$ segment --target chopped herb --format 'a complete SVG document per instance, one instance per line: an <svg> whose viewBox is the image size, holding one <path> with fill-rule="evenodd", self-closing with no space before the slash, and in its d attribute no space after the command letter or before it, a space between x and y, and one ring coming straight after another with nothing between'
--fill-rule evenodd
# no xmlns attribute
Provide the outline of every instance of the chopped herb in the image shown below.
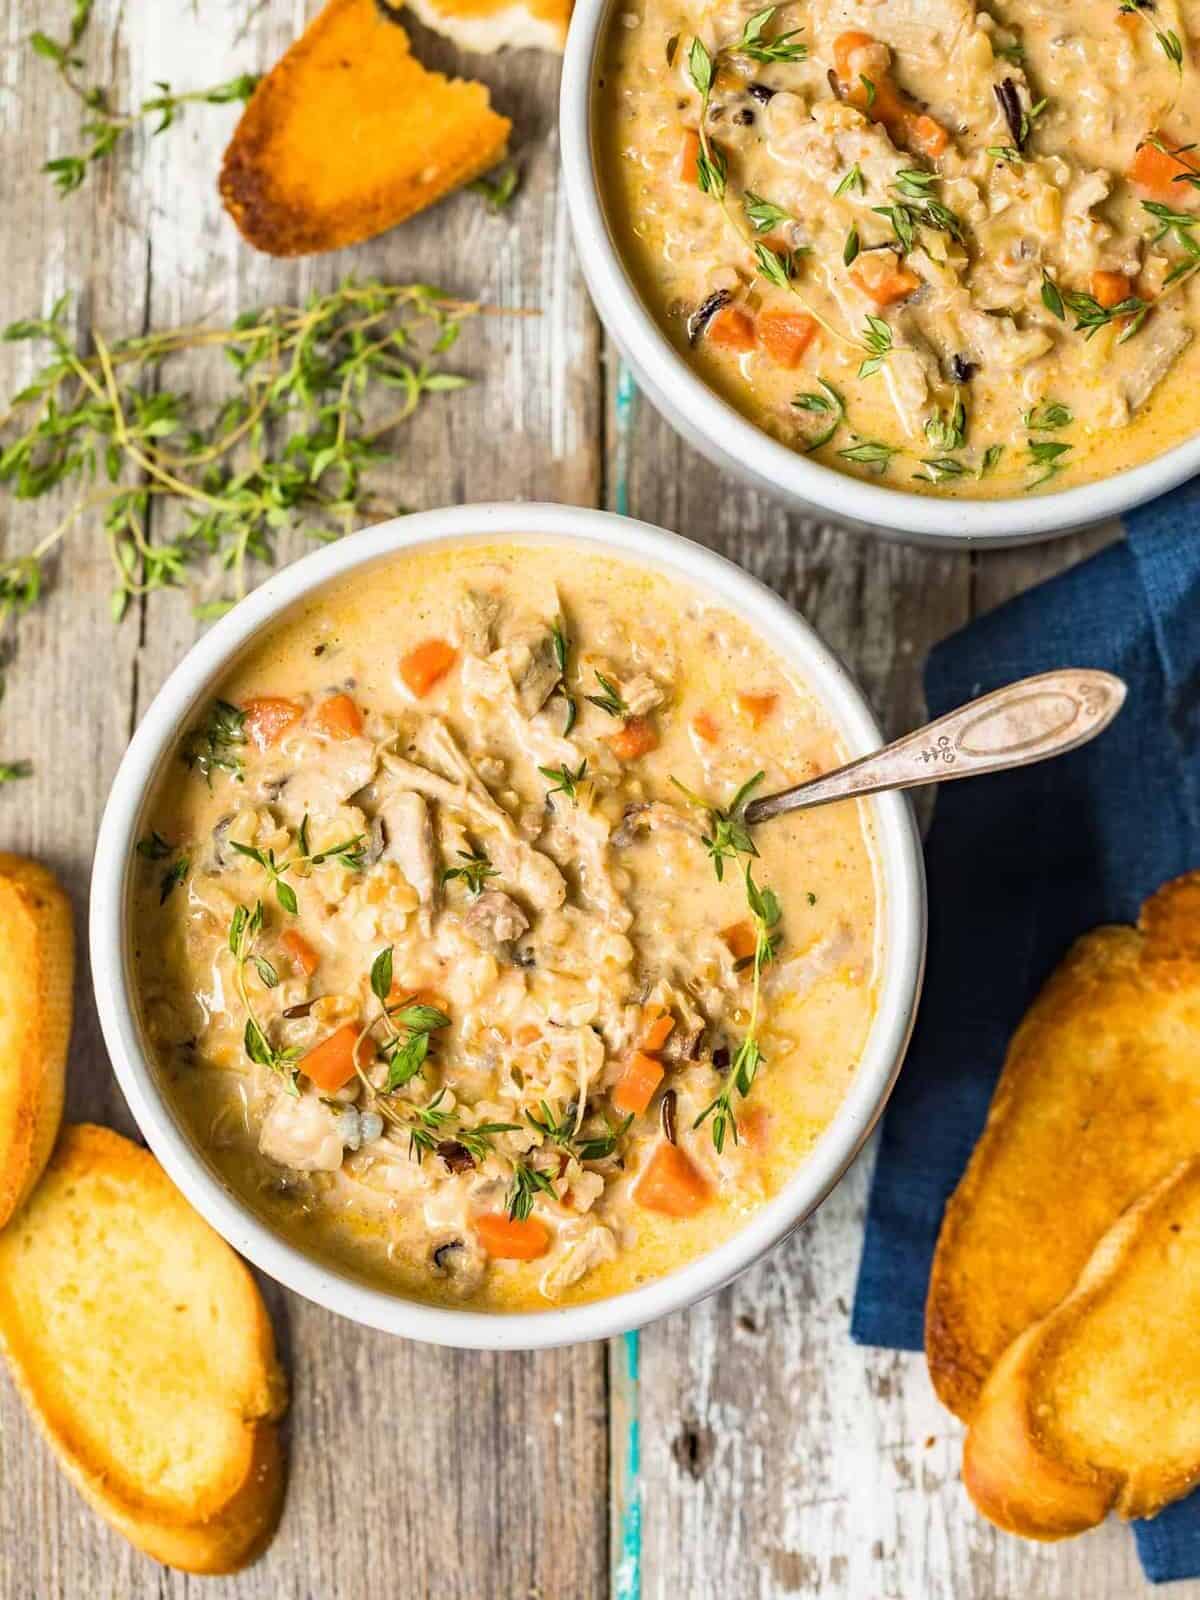
<svg viewBox="0 0 1200 1600"><path fill-rule="evenodd" d="M406 1084L421 1071L430 1047L430 1037L433 1032L449 1026L450 1018L438 1008L427 1004L402 1001L392 1004L391 999L393 984L393 948L389 945L377 955L372 965L370 978L372 992L381 1006L380 1014L369 1022L362 1035L365 1039L380 1022L385 1028L385 1039L378 1052L389 1069L381 1093L386 1096ZM363 1078L362 1068L357 1065L357 1047L355 1053L356 1069Z"/></svg>
<svg viewBox="0 0 1200 1600"><path fill-rule="evenodd" d="M551 694L561 695L566 704L566 716L562 735L565 739L573 731L578 713L577 702L574 696L569 690L566 683L571 642L566 633L563 621L559 619L551 630L552 646L555 662L558 669L559 680Z"/></svg>
<svg viewBox="0 0 1200 1600"><path fill-rule="evenodd" d="M520 179L517 168L509 163L500 172L496 178L481 177L470 182L466 187L485 201L488 210L495 215L507 208L517 191Z"/></svg>
<svg viewBox="0 0 1200 1600"><path fill-rule="evenodd" d="M960 393L956 390L949 412L944 415L939 409L926 421L924 430L929 443L939 450L952 451L961 448L965 442L967 422L965 408Z"/></svg>
<svg viewBox="0 0 1200 1600"><path fill-rule="evenodd" d="M1018 65L1024 63L1026 51L1022 43L1014 41L1010 43L1003 43L993 42L992 48L994 55Z"/></svg>
<svg viewBox="0 0 1200 1600"><path fill-rule="evenodd" d="M425 1154L433 1154L446 1139L446 1135L452 1133L454 1141L464 1149L476 1165L480 1164L492 1150L492 1138L500 1133L521 1131L518 1124L494 1123L465 1124L451 1111L441 1107L446 1092L443 1088L426 1106L409 1108L414 1121L402 1124L409 1130L409 1155L421 1163ZM390 1112L395 1121L396 1112Z"/></svg>
<svg viewBox="0 0 1200 1600"><path fill-rule="evenodd" d="M985 449L977 476L981 479L995 469L1004 453L1005 446L1001 444L992 444Z"/></svg>
<svg viewBox="0 0 1200 1600"><path fill-rule="evenodd" d="M895 173L895 186L902 196L922 200L927 199L932 191L932 186L940 180L937 174L923 169L901 169Z"/></svg>
<svg viewBox="0 0 1200 1600"><path fill-rule="evenodd" d="M611 681L596 669L595 675L603 693L585 696L589 703L615 717L626 717L630 714L628 707Z"/></svg>
<svg viewBox="0 0 1200 1600"><path fill-rule="evenodd" d="M1151 308L1150 303L1132 295L1109 307L1102 306L1092 295L1079 292L1064 292L1062 296L1065 305L1076 318L1073 331L1085 331L1085 338L1090 340L1102 328L1128 317L1128 323L1116 341L1123 344L1139 330Z"/></svg>
<svg viewBox="0 0 1200 1600"><path fill-rule="evenodd" d="M1195 214L1181 212L1159 202L1143 201L1142 208L1159 223L1158 230L1151 239L1151 244L1157 244L1165 237L1172 237L1185 253L1185 258L1173 267L1164 281L1164 288L1194 272L1200 264L1200 243L1191 231L1200 219Z"/></svg>
<svg viewBox="0 0 1200 1600"><path fill-rule="evenodd" d="M580 1162L597 1161L605 1159L614 1153L618 1143L626 1134L634 1121L634 1114L629 1114L621 1123L614 1126L605 1116L606 1134L579 1141L576 1151L577 1158Z"/></svg>
<svg viewBox="0 0 1200 1600"><path fill-rule="evenodd" d="M247 742L244 729L245 715L240 709L218 698L213 704L205 721L189 733L181 748L181 757L187 766L198 771L211 787L214 770L226 771L240 781L243 769L240 757L233 753Z"/></svg>
<svg viewBox="0 0 1200 1600"><path fill-rule="evenodd" d="M854 261L860 253L860 237L856 225L852 225L846 236L843 249L843 262L848 268Z"/></svg>
<svg viewBox="0 0 1200 1600"><path fill-rule="evenodd" d="M926 469L925 473L913 474L914 478L925 478L932 482L937 483L966 475L969 469L960 461L952 457L941 457L937 458L922 458L921 465Z"/></svg>
<svg viewBox="0 0 1200 1600"><path fill-rule="evenodd" d="M460 866L442 869L441 880L443 884L456 880L462 880L471 895L478 896L482 891L486 880L498 875L486 854L481 851L466 851L459 849L457 853L464 863Z"/></svg>
<svg viewBox="0 0 1200 1600"><path fill-rule="evenodd" d="M831 442L845 416L845 406L841 395L821 376L817 380L823 393L811 392L798 393L791 402L794 408L814 414L828 416L830 420L827 426L807 442L804 449L809 453Z"/></svg>
<svg viewBox="0 0 1200 1600"><path fill-rule="evenodd" d="M174 890L185 880L190 867L190 857L185 854L180 856L163 875L160 881L160 905L164 905Z"/></svg>
<svg viewBox="0 0 1200 1600"><path fill-rule="evenodd" d="M880 370L893 350L893 338L890 326L881 318L868 313L860 342L868 355L858 368L858 377L862 379L873 375Z"/></svg>
<svg viewBox="0 0 1200 1600"><path fill-rule="evenodd" d="M1074 420L1072 411L1064 404L1051 400L1044 400L1023 414L1022 423L1026 428L1037 431L1054 430L1068 425Z"/></svg>
<svg viewBox="0 0 1200 1600"><path fill-rule="evenodd" d="M839 451L838 456L859 464L878 466L885 472L894 455L901 453L899 449L878 441L862 441L856 445Z"/></svg>
<svg viewBox="0 0 1200 1600"><path fill-rule="evenodd" d="M581 1162L602 1160L613 1153L619 1140L627 1133L634 1120L632 1113L615 1127L605 1116L606 1134L589 1138L581 1138L576 1131L576 1118L573 1108L568 1108L560 1118L555 1118L544 1098L540 1103L540 1118L532 1113L526 1112L527 1121L548 1140L566 1149Z"/></svg>
<svg viewBox="0 0 1200 1600"><path fill-rule="evenodd" d="M915 243L915 230L921 219L921 214L915 207L905 204L897 204L890 206L875 206L872 210L890 221L894 235L902 253L911 251Z"/></svg>
<svg viewBox="0 0 1200 1600"><path fill-rule="evenodd" d="M700 147L697 159L697 182L700 190L723 200L726 187L727 166L723 154L710 142L707 131L707 113L715 72L715 62L700 37L694 37L688 53L688 68L691 79L701 97L698 134Z"/></svg>
<svg viewBox="0 0 1200 1600"><path fill-rule="evenodd" d="M833 192L835 198L854 192L865 193L865 181L859 165L856 161L845 174Z"/></svg>
<svg viewBox="0 0 1200 1600"><path fill-rule="evenodd" d="M1038 487L1057 475L1062 469L1061 457L1073 448L1070 444L1056 441L1036 441L1030 438L1027 443L1031 464L1045 470L1025 487L1032 489Z"/></svg>
<svg viewBox="0 0 1200 1600"><path fill-rule="evenodd" d="M874 106L877 92L875 83L868 77L860 74L860 81L865 91L866 97L866 109L870 109Z"/></svg>
<svg viewBox="0 0 1200 1600"><path fill-rule="evenodd" d="M1041 288L1041 300L1046 309L1059 320L1065 320L1066 314L1062 294L1057 285L1047 271L1043 268Z"/></svg>
<svg viewBox="0 0 1200 1600"><path fill-rule="evenodd" d="M577 803L577 785L584 781L587 771L587 762L585 758L574 773L564 764L557 768L552 768L539 766L538 771L546 778L552 780L554 786L547 791L547 799L560 792L573 803Z"/></svg>
<svg viewBox="0 0 1200 1600"><path fill-rule="evenodd" d="M1156 31L1155 37L1164 54L1179 76L1182 77L1183 67L1183 46L1175 31L1169 29L1164 31Z"/></svg>
<svg viewBox="0 0 1200 1600"><path fill-rule="evenodd" d="M673 776L670 781L693 807L705 813L708 821L708 833L702 836L702 841L713 863L716 879L723 882L725 860L736 859L738 853L756 857L758 852L744 820L744 813L755 789L766 775L759 770L741 785L726 808L714 806L689 790Z"/></svg>
<svg viewBox="0 0 1200 1600"><path fill-rule="evenodd" d="M743 208L747 217L757 232L768 232L779 225L793 220L790 214L775 204L752 191L745 190L742 197Z"/></svg>
<svg viewBox="0 0 1200 1600"><path fill-rule="evenodd" d="M538 1193L545 1193L554 1198L555 1193L551 1179L546 1172L530 1167L527 1163L519 1161L514 1164L512 1182L507 1199L507 1212L511 1221L525 1221L530 1216L535 1198Z"/></svg>
<svg viewBox="0 0 1200 1600"><path fill-rule="evenodd" d="M1021 160L1021 153L1015 146L1003 146L996 145L986 147L986 153L999 161L1003 161L1013 165L1019 164Z"/></svg>
<svg viewBox="0 0 1200 1600"><path fill-rule="evenodd" d="M156 831L152 831L148 836L138 841L136 847L137 853L145 859L152 861L164 860L172 854L174 847L159 835Z"/></svg>
<svg viewBox="0 0 1200 1600"><path fill-rule="evenodd" d="M791 251L776 252L760 241L754 243L754 251L758 272L771 283L780 288L789 289L795 263L795 253Z"/></svg>

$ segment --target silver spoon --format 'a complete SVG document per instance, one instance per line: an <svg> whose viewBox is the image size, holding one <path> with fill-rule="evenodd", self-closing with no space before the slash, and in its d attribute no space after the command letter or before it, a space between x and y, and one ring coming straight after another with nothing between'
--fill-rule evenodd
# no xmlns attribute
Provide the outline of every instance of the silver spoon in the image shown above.
<svg viewBox="0 0 1200 1600"><path fill-rule="evenodd" d="M745 809L744 821L751 826L790 811L810 808L850 797L916 787L1020 767L1073 750L1101 733L1119 712L1128 691L1124 681L1109 673L1091 669L1066 668L1019 680L967 704L872 753L803 784L752 801Z"/></svg>

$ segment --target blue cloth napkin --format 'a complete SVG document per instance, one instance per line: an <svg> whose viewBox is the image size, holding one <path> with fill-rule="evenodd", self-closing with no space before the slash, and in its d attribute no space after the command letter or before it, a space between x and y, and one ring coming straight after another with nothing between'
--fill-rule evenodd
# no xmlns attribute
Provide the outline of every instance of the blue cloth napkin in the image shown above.
<svg viewBox="0 0 1200 1600"><path fill-rule="evenodd" d="M916 1350L923 1345L923 1309L932 1254L945 1202L961 1176L984 1119L1010 1036L1038 990L1075 938L1099 923L1135 921L1141 901L1165 880L1200 865L1200 484L1199 480L1126 517L1127 539L967 626L933 650L924 677L932 716L1021 676L1067 664L1109 669L1127 680L1129 697L1116 722L1098 740L1068 756L1015 772L942 787L927 845L930 931L927 983L913 1042L884 1121L850 1333L858 1343ZM1157 1583L1200 1574L1200 1492L1134 1528L1143 1569Z"/></svg>

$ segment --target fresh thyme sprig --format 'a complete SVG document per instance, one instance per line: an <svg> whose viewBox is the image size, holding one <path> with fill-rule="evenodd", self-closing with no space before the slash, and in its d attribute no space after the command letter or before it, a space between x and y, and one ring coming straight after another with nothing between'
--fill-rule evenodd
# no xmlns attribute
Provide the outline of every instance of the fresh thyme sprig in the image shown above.
<svg viewBox="0 0 1200 1600"><path fill-rule="evenodd" d="M174 890L185 880L190 867L190 856L183 852L162 874L159 884L159 905L164 905ZM136 852L145 860L156 863L169 859L174 854L175 848L153 829L150 834L137 841Z"/></svg>
<svg viewBox="0 0 1200 1600"><path fill-rule="evenodd" d="M236 984L246 1016L243 1042L245 1053L253 1063L267 1067L282 1078L287 1092L298 1096L295 1065L302 1052L294 1046L281 1050L272 1045L265 1027L258 1018L248 995L246 984L246 965L254 965L260 979L269 990L278 986L279 978L275 968L255 948L263 928L264 910L260 899L250 911L240 904L234 908L227 943L236 963Z"/></svg>
<svg viewBox="0 0 1200 1600"><path fill-rule="evenodd" d="M111 107L106 89L84 84L76 75L84 64L77 54L91 19L94 0L75 0L68 37L60 41L38 30L30 36L30 44L35 53L55 66L63 83L78 100L87 114L80 131L87 145L82 152L46 161L41 170L51 176L61 195L70 194L82 186L90 169L109 156L124 137L148 119L158 119L152 131L155 136L172 126L186 104L224 104L247 101L258 83L257 75L245 73L210 88L174 93L167 82L157 82L158 94L143 101L135 111L121 112Z"/></svg>
<svg viewBox="0 0 1200 1600"><path fill-rule="evenodd" d="M486 853L478 849L470 851L459 849L457 853L463 864L459 866L443 869L441 876L442 883L458 880L462 881L470 895L477 896L481 893L487 880L498 875Z"/></svg>
<svg viewBox="0 0 1200 1600"><path fill-rule="evenodd" d="M284 910L295 916L298 912L298 901L294 889L285 880L285 874L297 869L318 867L334 860L354 871L363 869L363 857L360 848L365 836L361 834L316 852L312 852L309 834L309 820L306 813L298 831L296 852L281 860L277 859L274 849L263 850L230 839L229 844L234 851L256 863L265 873L278 901Z"/></svg>
<svg viewBox="0 0 1200 1600"><path fill-rule="evenodd" d="M577 700L568 688L567 679L571 641L566 633L564 621L560 618L555 623L551 632L553 654L559 674L559 681L552 693L561 695L565 702L567 715L563 729L563 738L568 737L574 728L578 713Z"/></svg>
<svg viewBox="0 0 1200 1600"><path fill-rule="evenodd" d="M588 702L612 716L623 718L629 716L629 709L616 687L605 675L595 669L595 675L602 693L585 696Z"/></svg>
<svg viewBox="0 0 1200 1600"><path fill-rule="evenodd" d="M965 406L960 391L956 390L948 413L937 410L927 419L924 430L927 439L934 448L945 451L959 450L965 443L967 423Z"/></svg>
<svg viewBox="0 0 1200 1600"><path fill-rule="evenodd" d="M438 1008L424 1003L405 1001L393 1004L391 998L393 979L393 947L389 945L378 953L372 965L370 976L371 989L381 1008L380 1013L366 1025L359 1039L367 1037L378 1023L385 1027L385 1039L378 1052L389 1070L381 1092L385 1096L411 1081L422 1069L429 1052L431 1034L450 1025L450 1018ZM357 1064L358 1053L356 1045L355 1058Z"/></svg>
<svg viewBox="0 0 1200 1600"><path fill-rule="evenodd" d="M577 786L585 780L587 772L587 760L583 759L576 770L572 771L565 763L557 768L539 766L538 771L554 785L547 792L547 799L558 793L562 793L571 803L578 803Z"/></svg>
<svg viewBox="0 0 1200 1600"><path fill-rule="evenodd" d="M528 1123L551 1142L565 1149L581 1162L601 1160L612 1154L635 1120L633 1113L615 1125L605 1116L606 1133L588 1138L579 1137L576 1127L576 1115L571 1107L556 1119L544 1098L540 1103L541 1119L530 1112L525 1112Z"/></svg>
<svg viewBox="0 0 1200 1600"><path fill-rule="evenodd" d="M755 789L764 779L765 773L759 770L741 785L727 807L714 806L687 788L675 777L670 780L692 807L706 814L708 830L701 838L712 862L717 880L723 882L725 861L735 859L739 854L757 856L758 852L744 819L744 813Z"/></svg>
<svg viewBox="0 0 1200 1600"><path fill-rule="evenodd" d="M867 353L858 370L858 378L863 379L872 376L882 368L894 349L892 330L886 321L872 314L867 314L861 340L862 347Z"/></svg>
<svg viewBox="0 0 1200 1600"><path fill-rule="evenodd" d="M512 1181L507 1200L507 1212L511 1221L526 1221L530 1215L537 1193L547 1193L554 1199L555 1193L549 1174L518 1160L514 1165Z"/></svg>
<svg viewBox="0 0 1200 1600"><path fill-rule="evenodd" d="M246 592L249 563L272 560L274 536L293 524L323 541L394 509L368 492L366 470L393 452L381 440L410 418L426 395L459 388L468 380L435 367L477 305L453 300L430 286L347 281L301 306L276 306L243 314L229 328L197 326L163 330L111 343L96 329L89 336L95 355L80 356L68 321L69 297L61 297L47 315L10 323L3 338L48 344L51 356L0 417L0 481L19 499L34 499L71 484L78 495L60 522L30 551L0 563L0 622L39 599L43 562L81 518L99 516L114 574L112 612L118 620L134 598L185 582L189 568L209 555L229 577L232 594L197 609L209 618ZM169 359L202 349L225 351L240 386L208 412L200 412L183 390L170 387ZM182 535L167 539L151 529L159 504L180 504L190 520Z"/></svg>
<svg viewBox="0 0 1200 1600"><path fill-rule="evenodd" d="M778 898L769 887L759 887L754 881L751 862L744 866L746 895L755 935L755 948L747 963L752 967L752 998L746 1031L735 1055L724 1088L695 1119L696 1128L712 1117L711 1135L714 1147L720 1155L729 1132L738 1143L739 1133L734 1104L735 1093L743 1100L749 1095L758 1072L764 1061L760 1040L762 971L775 957L779 938L778 927L782 914Z"/></svg>
<svg viewBox="0 0 1200 1600"><path fill-rule="evenodd" d="M1024 412L1021 419L1024 427L1036 431L1052 431L1069 425L1074 419L1073 414L1069 407L1057 401L1046 399Z"/></svg>
<svg viewBox="0 0 1200 1600"><path fill-rule="evenodd" d="M183 741L180 753L185 765L198 771L206 780L211 788L213 771L225 771L241 782L243 767L241 758L236 752L248 742L244 731L245 715L239 708L219 698L211 706L203 722L193 728Z"/></svg>
<svg viewBox="0 0 1200 1600"><path fill-rule="evenodd" d="M452 1111L440 1108L446 1092L442 1088L425 1107L409 1107L413 1121L406 1124L409 1132L409 1155L421 1163L425 1155L437 1153L447 1156L452 1153L444 1148L448 1144L456 1144L462 1147L475 1165L480 1165L493 1148L492 1141L497 1134L521 1131L519 1124L496 1122L466 1124Z"/></svg>
<svg viewBox="0 0 1200 1600"><path fill-rule="evenodd" d="M1142 208L1158 222L1159 226L1149 243L1156 244L1166 237L1172 237L1184 252L1184 259L1171 269L1164 281L1163 289L1190 275L1200 267L1200 244L1192 231L1200 219L1196 214L1178 211L1160 202L1142 201Z"/></svg>
<svg viewBox="0 0 1200 1600"><path fill-rule="evenodd" d="M1179 77L1182 77L1184 58L1183 45L1177 33L1172 29L1156 29L1154 31L1156 41L1164 55ZM1149 20L1149 14L1153 9L1152 0L1122 0L1118 8L1119 13L1145 17Z"/></svg>
<svg viewBox="0 0 1200 1600"><path fill-rule="evenodd" d="M1116 342L1122 344L1138 332L1152 308L1151 303L1131 295L1112 306L1104 306L1091 294L1061 289L1047 271L1043 269L1041 289L1042 304L1059 320L1066 321L1068 310L1075 318L1072 331L1083 331L1088 341L1103 327L1127 319L1127 323Z"/></svg>
<svg viewBox="0 0 1200 1600"><path fill-rule="evenodd" d="M1074 447L1067 442L1047 440L1035 440L1031 438L1026 440L1031 465L1043 470L1026 486L1028 491L1040 486L1050 480L1063 470L1064 465L1061 458Z"/></svg>

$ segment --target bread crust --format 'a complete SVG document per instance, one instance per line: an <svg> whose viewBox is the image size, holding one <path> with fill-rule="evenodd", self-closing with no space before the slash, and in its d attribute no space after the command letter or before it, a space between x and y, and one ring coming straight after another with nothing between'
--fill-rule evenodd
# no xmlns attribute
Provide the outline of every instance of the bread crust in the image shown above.
<svg viewBox="0 0 1200 1600"><path fill-rule="evenodd" d="M26 1200L49 1159L61 1120L73 1005L74 939L70 900L53 875L38 863L0 852L0 1229Z"/></svg>
<svg viewBox="0 0 1200 1600"><path fill-rule="evenodd" d="M1200 1416L1196 1417L1190 1457L1169 1467L1153 1459L1153 1441L1141 1458L1133 1450L1121 1458L1102 1400L1095 1403L1094 1443L1080 1438L1076 1405L1073 1429L1063 1421L1063 1394L1078 1383L1085 1391L1095 1368L1095 1353L1088 1351L1089 1324L1105 1306L1118 1309L1131 1346L1137 1346L1137 1398L1147 1404L1150 1387L1173 1394L1182 1375L1161 1329L1172 1284L1165 1270L1173 1246L1200 1254L1200 1229L1184 1229L1179 1219L1200 1210L1200 1157L1186 1160L1135 1202L1100 1241L1071 1293L1050 1314L1024 1331L1002 1356L985 1383L964 1445L963 1480L976 1507L1002 1529L1028 1538L1052 1540L1077 1534L1100 1523L1113 1509L1124 1519L1152 1516L1200 1482ZM1139 1296L1135 1270L1148 1262L1154 1300ZM1106 1357L1119 1362L1123 1356L1118 1344L1105 1343ZM1162 1364L1155 1372L1152 1361L1161 1354Z"/></svg>
<svg viewBox="0 0 1200 1600"><path fill-rule="evenodd" d="M186 1204L149 1152L108 1129L85 1124L66 1127L42 1181L28 1205L0 1240L0 1343L18 1389L71 1481L93 1508L145 1553L170 1566L201 1574L233 1573L251 1562L269 1543L281 1514L286 1476L277 1423L286 1407L286 1383L277 1360L270 1320L251 1275L232 1251ZM207 1295L221 1314L211 1333L231 1343L230 1365L240 1374L236 1393L213 1392L211 1409L231 1438L219 1467L200 1482L166 1485L147 1471L114 1400L99 1387L82 1405L61 1376L85 1341L90 1351L107 1338L102 1357L128 1380L145 1364L151 1309L137 1303L137 1288L123 1282L118 1291L132 1299L115 1323L104 1315L115 1288L96 1266L68 1316L38 1295L59 1225L71 1206L86 1215L86 1238L72 1224L73 1242L86 1255L73 1266L82 1277L100 1254L89 1247L118 1233L122 1250L186 1256L197 1294ZM188 1347L189 1323L180 1319L179 1347L171 1349L171 1360L199 1365L212 1351ZM190 1415L171 1418L181 1427L208 1426L207 1410L189 1396ZM120 1348L113 1348L113 1326L121 1330Z"/></svg>
<svg viewBox="0 0 1200 1600"><path fill-rule="evenodd" d="M1200 1146L1200 872L1167 883L1143 905L1138 927L1101 927L1080 939L1046 984L1013 1037L980 1140L946 1209L934 1257L926 1306L925 1344L931 1378L942 1402L965 1421L971 1419L987 1376L1012 1341L1069 1293L1097 1241L1127 1205Z"/></svg>
<svg viewBox="0 0 1200 1600"><path fill-rule="evenodd" d="M218 184L222 200L248 243L270 255L294 256L338 249L383 232L494 166L504 155L512 123L492 111L486 86L426 71L412 55L405 30L374 0L331 0L254 91L226 152Z"/></svg>

